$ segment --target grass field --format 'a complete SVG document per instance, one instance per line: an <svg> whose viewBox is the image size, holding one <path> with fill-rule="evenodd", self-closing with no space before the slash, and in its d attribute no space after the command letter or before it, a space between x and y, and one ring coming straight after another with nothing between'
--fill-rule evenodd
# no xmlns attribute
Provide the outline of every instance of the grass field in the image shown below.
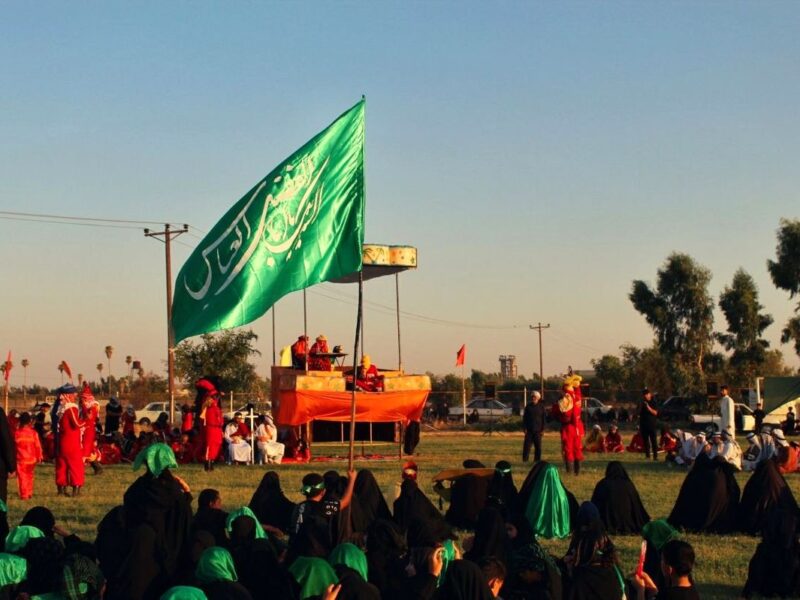
<svg viewBox="0 0 800 600"><path fill-rule="evenodd" d="M9 481L9 521L14 526L29 507L40 504L50 507L63 527L87 539L94 539L97 521L111 508L120 503L124 492L136 476L129 465L109 466L101 476L87 475L87 483L80 499L60 498L55 495L52 465L46 465L37 469L34 500L23 504L16 495L16 480ZM520 459L521 434L507 434L487 436L461 433L424 434L415 459L420 467L420 482L424 491L433 496L430 478L440 469L460 466L462 460L470 457L477 458L489 466L502 459L510 460L513 464L515 483L521 484L530 465L523 465ZM696 578L703 598L731 599L737 597L746 579L747 565L759 539L748 536L686 535L686 539L694 546L697 556ZM685 475L683 470L661 462L655 464L638 455L615 455L624 462L641 495L644 504L653 519L669 514ZM266 468L252 466L218 467L211 473L205 473L198 464L179 468L178 473L188 482L196 496L202 488L213 487L221 492L225 508L230 510L248 502ZM580 475L564 477L564 483L580 502L590 499L595 484L603 475L609 456L592 454L586 460ZM388 460L361 462L357 465L372 469L388 501L393 498L400 471L396 446L385 446L379 450L394 458ZM285 493L294 500L299 500L299 483L304 474L311 471L323 472L330 469L346 470L345 460L301 465L282 465L278 467ZM623 565L627 571L635 568L641 539L636 536L616 536L614 540L620 552ZM555 432L545 436L544 459L561 466L559 441ZM567 540L544 541L550 553L560 556L566 551ZM791 474L788 480L796 497L800 497L800 478ZM346 448L325 446L316 452L344 455ZM749 475L740 473L737 478L742 489Z"/></svg>

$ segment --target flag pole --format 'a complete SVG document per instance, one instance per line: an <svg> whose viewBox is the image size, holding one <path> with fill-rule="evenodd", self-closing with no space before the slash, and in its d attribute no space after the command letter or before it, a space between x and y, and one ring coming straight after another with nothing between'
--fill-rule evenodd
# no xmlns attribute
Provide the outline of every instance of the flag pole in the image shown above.
<svg viewBox="0 0 800 600"><path fill-rule="evenodd" d="M356 413L356 382L358 359L359 340L362 322L363 302L363 271L359 271L358 304L356 329L353 356L352 388L349 445L349 455L348 470L352 472L354 464L355 421Z"/></svg>
<svg viewBox="0 0 800 600"><path fill-rule="evenodd" d="M463 422L464 426L467 424L466 403L465 377L465 366L463 362L462 363L462 400Z"/></svg>
<svg viewBox="0 0 800 600"><path fill-rule="evenodd" d="M305 358L305 372L308 373L309 369L308 364L309 352L307 322L307 305L306 288L303 288L303 309L304 331L306 353Z"/></svg>

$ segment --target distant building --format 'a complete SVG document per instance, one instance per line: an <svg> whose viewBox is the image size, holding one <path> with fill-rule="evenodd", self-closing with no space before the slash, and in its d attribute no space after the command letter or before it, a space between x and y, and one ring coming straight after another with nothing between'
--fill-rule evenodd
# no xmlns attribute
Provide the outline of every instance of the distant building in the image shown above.
<svg viewBox="0 0 800 600"><path fill-rule="evenodd" d="M500 367L500 372L502 379L513 379L518 377L518 369L515 355L499 355Z"/></svg>

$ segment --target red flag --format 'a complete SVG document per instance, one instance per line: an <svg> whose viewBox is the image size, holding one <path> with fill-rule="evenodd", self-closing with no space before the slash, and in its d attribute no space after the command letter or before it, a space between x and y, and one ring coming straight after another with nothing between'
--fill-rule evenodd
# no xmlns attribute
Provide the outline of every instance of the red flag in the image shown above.
<svg viewBox="0 0 800 600"><path fill-rule="evenodd" d="M63 368L63 370L67 375L70 381L72 380L73 376L70 367L66 361L62 361L61 365Z"/></svg>
<svg viewBox="0 0 800 600"><path fill-rule="evenodd" d="M10 373L13 366L11 358L12 358L11 350L9 350L6 361L5 360L4 377L6 383L9 381Z"/></svg>
<svg viewBox="0 0 800 600"><path fill-rule="evenodd" d="M456 362L456 366L460 366L464 365L465 359L466 350L465 345L462 345L460 349L458 350L457 355Z"/></svg>

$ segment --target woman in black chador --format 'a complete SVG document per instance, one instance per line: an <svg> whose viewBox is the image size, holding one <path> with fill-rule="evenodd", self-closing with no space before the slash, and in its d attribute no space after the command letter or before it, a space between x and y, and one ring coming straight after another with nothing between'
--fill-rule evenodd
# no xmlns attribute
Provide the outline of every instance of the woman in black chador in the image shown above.
<svg viewBox="0 0 800 600"><path fill-rule="evenodd" d="M687 474L668 520L672 526L694 532L729 533L739 529L736 522L740 495L739 487L735 479L732 465L719 457L712 459L702 451Z"/></svg>
<svg viewBox="0 0 800 600"><path fill-rule="evenodd" d="M607 466L605 477L598 482L594 490L591 501L598 509L607 532L611 534L640 534L642 527L651 519L643 505L638 492L621 462L617 461L610 461Z"/></svg>

